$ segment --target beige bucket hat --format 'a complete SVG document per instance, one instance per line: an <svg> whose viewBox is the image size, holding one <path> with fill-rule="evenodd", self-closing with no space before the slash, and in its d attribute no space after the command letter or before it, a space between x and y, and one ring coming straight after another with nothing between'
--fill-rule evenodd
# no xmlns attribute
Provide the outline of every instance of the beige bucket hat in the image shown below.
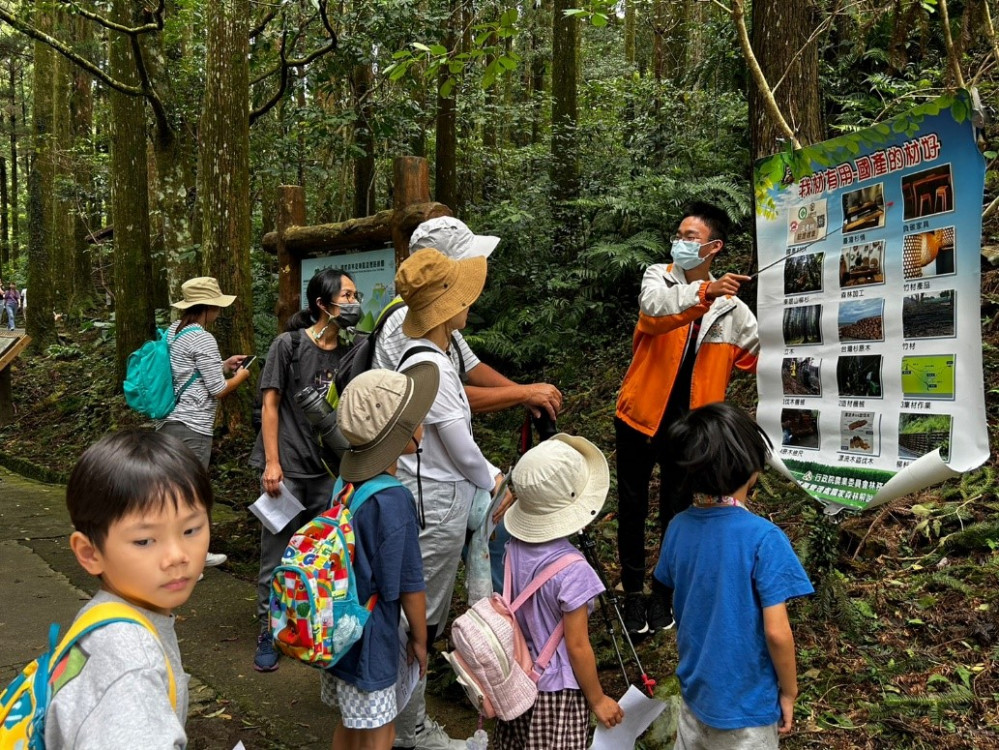
<svg viewBox="0 0 999 750"><path fill-rule="evenodd" d="M366 480L381 473L396 461L411 439L437 397L439 383L439 370L433 362L422 362L399 372L382 369L374 369L360 374L347 385L340 399L337 414L338 426L351 447L341 459L340 474L345 481L354 482Z"/></svg>
<svg viewBox="0 0 999 750"><path fill-rule="evenodd" d="M406 303L408 308L402 327L403 333L412 338L420 338L432 329L448 320L475 302L483 290L487 272L487 260L481 256L454 260L435 249L426 249L413 254L400 265L395 277L395 288Z"/></svg>
<svg viewBox="0 0 999 750"><path fill-rule="evenodd" d="M233 295L226 295L222 293L217 280L212 277L197 277L188 280L183 283L181 288L183 296L181 301L172 303L172 307L183 310L196 305L205 305L221 307L229 307L237 298Z"/></svg>
<svg viewBox="0 0 999 750"><path fill-rule="evenodd" d="M526 452L513 469L511 481L517 499L504 516L505 525L511 535L525 542L539 543L569 536L580 531L597 517L604 504L609 488L609 471L606 459L598 447L584 438L559 433Z"/></svg>

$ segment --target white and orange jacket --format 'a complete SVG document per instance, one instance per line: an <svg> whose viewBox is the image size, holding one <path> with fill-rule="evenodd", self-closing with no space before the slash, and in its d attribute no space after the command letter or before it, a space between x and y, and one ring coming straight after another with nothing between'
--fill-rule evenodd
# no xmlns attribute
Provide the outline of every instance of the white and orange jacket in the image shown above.
<svg viewBox="0 0 999 750"><path fill-rule="evenodd" d="M640 314L633 338L633 359L624 379L617 404L616 416L641 434L654 436L664 415L695 319L703 318L696 343L689 404L692 409L724 399L733 368L755 372L759 349L757 319L738 297L722 297L709 301L706 295L709 282L687 282L683 270L675 264L655 264L646 269L639 298Z"/></svg>

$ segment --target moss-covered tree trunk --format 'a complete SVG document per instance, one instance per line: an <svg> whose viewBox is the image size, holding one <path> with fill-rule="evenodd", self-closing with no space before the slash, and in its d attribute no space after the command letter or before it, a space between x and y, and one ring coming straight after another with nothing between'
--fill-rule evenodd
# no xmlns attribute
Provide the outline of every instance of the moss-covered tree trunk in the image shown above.
<svg viewBox="0 0 999 750"><path fill-rule="evenodd" d="M109 94L111 149L110 174L114 228L113 283L115 302L116 342L116 374L119 382L123 381L127 356L155 333L155 305L151 290L154 284L150 255L150 233L147 172L145 104L142 98L125 95L112 90ZM139 83L130 41L125 35L110 32L109 63L112 78L133 86ZM120 24L133 25L143 3L139 0L114 0L112 7L113 18Z"/></svg>
<svg viewBox="0 0 999 750"><path fill-rule="evenodd" d="M55 170L50 240L50 255L53 266L53 310L75 318L75 298L78 281L75 272L75 258L74 221L77 207L74 198L76 175L74 168L73 143L70 112L70 89L73 73L72 64L61 55L55 55L52 80L52 125L54 166ZM60 30L56 33L64 36L73 34L73 18L61 11L55 14L55 24Z"/></svg>
<svg viewBox="0 0 999 750"><path fill-rule="evenodd" d="M10 185L11 229L10 256L12 261L17 260L19 253L20 234L19 219L19 178L17 114L20 106L16 97L17 88L16 61L12 56L8 63L10 95L9 113L10 135Z"/></svg>
<svg viewBox="0 0 999 750"><path fill-rule="evenodd" d="M34 43L33 76L32 128L33 156L28 177L28 286L31 291L32 314L26 328L32 339L32 346L41 351L57 341L52 313L54 299L52 241L53 198L55 183L55 148L53 125L53 83L56 72L56 54L43 44ZM52 34L54 22L51 12L36 11L34 21L38 28Z"/></svg>
<svg viewBox="0 0 999 750"><path fill-rule="evenodd" d="M354 130L354 143L361 152L354 160L354 200L353 217L360 218L376 212L375 167L374 149L375 145L371 119L371 95L368 91L372 88L373 80L372 66L369 61L353 66L351 80L352 94L355 117Z"/></svg>
<svg viewBox="0 0 999 750"><path fill-rule="evenodd" d="M72 235L74 294L73 307L80 308L89 305L93 298L91 244L87 240L88 233L99 230L100 217L94 210L90 196L95 192L92 185L91 141L93 125L93 82L91 76L75 65L72 69L72 84L70 95L71 134L77 153L74 163L73 172L77 186L74 203ZM92 43L93 33L91 24L86 18L70 17L74 25L74 39L78 45L86 47Z"/></svg>
<svg viewBox="0 0 999 750"><path fill-rule="evenodd" d="M206 6L207 39L206 84L200 128L198 194L201 201L203 272L217 278L224 293L237 295L237 301L217 320L215 332L223 358L235 353L250 353L253 345L250 258L249 104L248 40L251 11L249 0L216 0ZM242 388L239 400L232 396L223 402L223 420L231 430L247 422L252 395L249 388Z"/></svg>

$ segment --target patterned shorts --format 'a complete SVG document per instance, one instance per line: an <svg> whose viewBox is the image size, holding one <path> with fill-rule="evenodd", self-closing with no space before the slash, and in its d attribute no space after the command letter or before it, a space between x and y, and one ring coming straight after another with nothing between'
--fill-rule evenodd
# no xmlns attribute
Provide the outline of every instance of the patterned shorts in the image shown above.
<svg viewBox="0 0 999 750"><path fill-rule="evenodd" d="M392 722L398 712L396 704L395 686L369 692L348 683L327 671L320 673L321 700L327 705L338 709L344 726L350 729L375 729Z"/></svg>
<svg viewBox="0 0 999 750"><path fill-rule="evenodd" d="M494 733L497 749L502 750L584 750L588 747L589 709L581 690L565 689L557 692L539 692L535 705L524 714L510 721L497 721Z"/></svg>

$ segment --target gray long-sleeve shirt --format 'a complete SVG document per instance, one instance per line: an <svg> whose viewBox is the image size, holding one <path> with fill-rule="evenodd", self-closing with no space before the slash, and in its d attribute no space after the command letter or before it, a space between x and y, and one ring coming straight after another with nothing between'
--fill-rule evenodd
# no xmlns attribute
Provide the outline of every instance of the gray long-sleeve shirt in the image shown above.
<svg viewBox="0 0 999 750"><path fill-rule="evenodd" d="M162 647L146 628L132 623L113 623L94 630L78 641L68 662L65 675L57 680L57 691L48 708L45 725L45 742L48 749L99 750L183 750L187 744L185 728L188 706L188 675L184 673L172 617L137 608L151 622L158 634ZM177 706L175 711L170 703L164 652L170 660L176 684ZM102 602L127 602L108 592L100 591L81 609L81 613Z"/></svg>

